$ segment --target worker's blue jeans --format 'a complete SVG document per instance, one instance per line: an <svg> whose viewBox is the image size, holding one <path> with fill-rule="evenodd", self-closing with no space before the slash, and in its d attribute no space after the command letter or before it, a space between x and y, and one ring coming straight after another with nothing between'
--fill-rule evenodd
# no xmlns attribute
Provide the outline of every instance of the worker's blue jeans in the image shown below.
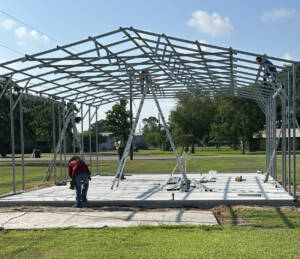
<svg viewBox="0 0 300 259"><path fill-rule="evenodd" d="M75 175L76 198L76 206L82 207L82 202L86 202L87 200L87 193L89 185L89 181L88 174L87 172L81 172Z"/></svg>

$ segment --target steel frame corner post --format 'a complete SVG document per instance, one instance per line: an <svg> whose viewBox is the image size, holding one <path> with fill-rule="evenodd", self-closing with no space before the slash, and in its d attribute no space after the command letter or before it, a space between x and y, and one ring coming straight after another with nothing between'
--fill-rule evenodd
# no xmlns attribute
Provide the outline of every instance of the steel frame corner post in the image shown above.
<svg viewBox="0 0 300 259"><path fill-rule="evenodd" d="M62 182L62 147L60 144L59 149L59 162L60 172L59 181ZM62 129L61 120L61 105L59 104L57 105L58 115L58 132L60 133Z"/></svg>
<svg viewBox="0 0 300 259"><path fill-rule="evenodd" d="M20 124L20 132L21 150L21 154L22 172L22 188L24 192L25 190L25 176L24 159L24 131L23 114L23 106L22 97L21 95L19 102Z"/></svg>
<svg viewBox="0 0 300 259"><path fill-rule="evenodd" d="M158 101L154 90L152 84L151 85L151 91L155 101L157 107L162 119L163 125L168 137L170 143L173 151L175 155L180 171L182 175L182 181L183 179L182 186L183 184L185 185L184 190L188 190L188 179L179 157L175 146L170 133L167 125L162 111Z"/></svg>
<svg viewBox="0 0 300 259"><path fill-rule="evenodd" d="M81 159L85 160L84 159L84 141L83 126L83 122L84 118L83 113L83 104L81 104L81 109L80 107L81 111L81 142L82 152Z"/></svg>
<svg viewBox="0 0 300 259"><path fill-rule="evenodd" d="M88 124L89 128L88 127L89 143L89 167L92 172L92 145L91 130L91 106L89 106L88 115L88 120L89 120Z"/></svg>
<svg viewBox="0 0 300 259"><path fill-rule="evenodd" d="M67 159L66 155L67 151L66 138L66 132L64 131L63 130L65 127L66 123L66 119L67 113L66 108L65 101L63 101L63 114L62 112L63 116L63 128L61 132L61 134L60 132L62 139L63 137L63 144L64 160L64 181L66 181L67 177Z"/></svg>
<svg viewBox="0 0 300 259"><path fill-rule="evenodd" d="M133 98L132 93L132 79L130 74L130 126L132 130L133 122L133 115L132 104L133 100L132 96ZM131 143L130 152L130 160L133 160L133 146Z"/></svg>
<svg viewBox="0 0 300 259"><path fill-rule="evenodd" d="M293 195L296 200L296 83L297 75L296 77L297 71L297 65L295 62L293 65L293 96L292 94L293 98L292 104L293 104L292 108L293 110L293 115L292 119L293 123Z"/></svg>
<svg viewBox="0 0 300 259"><path fill-rule="evenodd" d="M54 99L52 102L52 126L53 142L53 157L54 177L54 181L55 185L57 183L56 170L56 157L57 153L56 148L56 134L55 129L56 131L55 118L55 108Z"/></svg>
<svg viewBox="0 0 300 259"><path fill-rule="evenodd" d="M114 179L112 184L111 189L113 189L116 181L118 181L117 183L117 187L118 187L120 179L121 179L126 162L127 157L129 152L130 147L133 140L133 136L135 132L136 128L141 112L148 89L148 85L146 84L145 88L144 86L144 91L139 105L136 117L127 142L126 145L126 146L121 159L119 162L118 168Z"/></svg>
<svg viewBox="0 0 300 259"><path fill-rule="evenodd" d="M291 191L291 88L291 82L290 73L288 70L288 99L287 103L288 105L287 109L287 113L288 137L288 190L290 194L292 194Z"/></svg>
<svg viewBox="0 0 300 259"><path fill-rule="evenodd" d="M98 110L99 106L97 106L96 109L96 116L95 131L96 137L95 135L95 140L96 156L96 174L99 174L99 149L98 134Z"/></svg>
<svg viewBox="0 0 300 259"><path fill-rule="evenodd" d="M274 157L272 163L272 171L273 179L277 181L277 143L276 138L277 140L277 129L276 120L277 116L276 111L276 97L272 97L272 131L273 135L272 144L272 155L274 152ZM280 139L280 135L278 140L279 141Z"/></svg>
<svg viewBox="0 0 300 259"><path fill-rule="evenodd" d="M287 190L286 179L286 118L287 114L286 109L286 91L285 87L281 90L284 92L283 97L281 94L281 114L282 122L281 120L282 136L281 146L282 156L282 186L283 186L285 190Z"/></svg>
<svg viewBox="0 0 300 259"><path fill-rule="evenodd" d="M71 108L72 114L72 126L73 130L72 143L72 148L73 150L72 151L74 157L76 151L75 144L75 137L76 139L75 134L75 121L74 108L74 104L72 101L72 110Z"/></svg>
<svg viewBox="0 0 300 259"><path fill-rule="evenodd" d="M13 188L13 192L15 195L16 191L16 173L15 154L15 144L14 125L14 113L13 108L14 104L13 95L13 86L10 82L8 85L8 86L10 90L10 120L11 138L11 143L12 161L12 168Z"/></svg>

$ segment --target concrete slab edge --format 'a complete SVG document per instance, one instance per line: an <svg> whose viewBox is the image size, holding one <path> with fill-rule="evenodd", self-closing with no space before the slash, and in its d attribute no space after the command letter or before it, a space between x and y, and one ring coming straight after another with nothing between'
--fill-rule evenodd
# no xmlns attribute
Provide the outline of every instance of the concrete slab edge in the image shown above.
<svg viewBox="0 0 300 259"><path fill-rule="evenodd" d="M211 200L207 201L175 200L164 201L166 200L144 201L121 200L103 201L95 201L91 200L87 207L98 207L111 206L128 207L151 208L209 208L221 205L244 205L279 206L295 206L297 203L293 200ZM0 207L23 206L45 206L66 207L70 207L76 202L72 201L0 201Z"/></svg>

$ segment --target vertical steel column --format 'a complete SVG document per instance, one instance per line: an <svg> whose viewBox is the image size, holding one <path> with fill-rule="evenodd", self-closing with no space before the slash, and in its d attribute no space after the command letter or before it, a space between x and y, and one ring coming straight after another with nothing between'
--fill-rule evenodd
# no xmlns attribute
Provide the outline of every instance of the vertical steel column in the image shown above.
<svg viewBox="0 0 300 259"><path fill-rule="evenodd" d="M291 93L290 74L288 70L288 188L290 195L291 193L291 126L291 119L290 121L291 115L291 97Z"/></svg>
<svg viewBox="0 0 300 259"><path fill-rule="evenodd" d="M270 114L269 109L270 111L269 103L268 101L266 105L268 108L266 114L266 169L269 168L270 158Z"/></svg>
<svg viewBox="0 0 300 259"><path fill-rule="evenodd" d="M98 105L96 108L96 119L95 130L96 138L95 136L96 148L96 172L98 175L99 171L99 167L98 163L99 163L98 155L99 151L98 134Z"/></svg>
<svg viewBox="0 0 300 259"><path fill-rule="evenodd" d="M282 154L282 184L285 190L287 190L286 181L286 113L286 99L285 88L281 89L284 93L281 98L281 114L282 120L281 124L282 130L281 146Z"/></svg>
<svg viewBox="0 0 300 259"><path fill-rule="evenodd" d="M273 171L273 177L277 182L277 147L276 142L277 144L276 138L277 140L277 134L276 117L277 119L276 110L276 97L272 97L272 112L273 130L272 150L272 154L275 153L274 155L272 171Z"/></svg>
<svg viewBox="0 0 300 259"><path fill-rule="evenodd" d="M132 86L131 77L130 79L130 129L132 129L133 122L133 118L132 103L133 99L132 101ZM133 144L131 144L130 151L130 160L133 160Z"/></svg>
<svg viewBox="0 0 300 259"><path fill-rule="evenodd" d="M88 131L89 137L89 152L90 162L89 166L91 173L92 171L92 147L91 132L91 106L89 106L89 111L88 115L89 121L89 125L88 123L89 127Z"/></svg>
<svg viewBox="0 0 300 259"><path fill-rule="evenodd" d="M66 155L67 151L66 140L66 133L67 131L64 132L63 140L63 144L64 160L64 181L66 181L67 177L67 159ZM67 115L65 102L63 100L63 127L65 127L66 121L66 117Z"/></svg>
<svg viewBox="0 0 300 259"><path fill-rule="evenodd" d="M12 161L12 168L13 186L13 193L16 193L16 180L15 155L15 144L14 127L14 122L13 105L13 85L11 84L9 85L10 89L10 118L11 136L11 143Z"/></svg>
<svg viewBox="0 0 300 259"><path fill-rule="evenodd" d="M73 152L73 156L74 156L76 151L75 146L75 133L76 135L75 130L75 121L74 108L74 104L72 101L72 123L73 133L72 140Z"/></svg>
<svg viewBox="0 0 300 259"><path fill-rule="evenodd" d="M296 65L294 62L293 67L293 190L294 188L293 195L296 200L296 72Z"/></svg>
<svg viewBox="0 0 300 259"><path fill-rule="evenodd" d="M25 190L25 176L24 159L24 133L23 116L23 107L22 96L21 96L19 101L20 115L20 137L21 147L21 151L22 175L22 188L24 192Z"/></svg>
<svg viewBox="0 0 300 259"><path fill-rule="evenodd" d="M277 180L275 179L274 170L274 157L272 161L272 157L274 150L274 148L276 140L276 128L274 133L274 105L272 97L270 95L270 102L271 112L270 119L270 123L271 129L270 127L271 132L270 147L270 156L271 170L271 174L273 178L273 179ZM274 136L275 134L275 138Z"/></svg>
<svg viewBox="0 0 300 259"><path fill-rule="evenodd" d="M54 173L54 181L55 185L57 183L56 172L56 138L55 127L56 129L55 122L55 105L53 99L52 102L52 126L53 142L53 152L54 156L53 157Z"/></svg>
<svg viewBox="0 0 300 259"><path fill-rule="evenodd" d="M61 119L61 106L59 105L57 106L58 110L58 120L59 118L58 122L59 124L58 126L60 135L62 130ZM62 182L62 146L60 142L59 154L60 158L60 182Z"/></svg>
<svg viewBox="0 0 300 259"><path fill-rule="evenodd" d="M83 104L81 104L81 141L82 151L83 157L80 158L83 159L84 159L84 141L83 126L83 118L84 120L83 111Z"/></svg>

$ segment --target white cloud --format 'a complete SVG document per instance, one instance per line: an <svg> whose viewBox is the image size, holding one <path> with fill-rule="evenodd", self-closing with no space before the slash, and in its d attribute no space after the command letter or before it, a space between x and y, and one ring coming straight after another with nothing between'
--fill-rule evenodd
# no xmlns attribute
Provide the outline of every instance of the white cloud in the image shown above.
<svg viewBox="0 0 300 259"><path fill-rule="evenodd" d="M290 53L285 53L282 58L284 59L291 60L293 59Z"/></svg>
<svg viewBox="0 0 300 259"><path fill-rule="evenodd" d="M265 22L271 21L272 22L276 21L280 19L291 17L295 16L296 12L296 10L291 9L279 8L277 9L273 9L273 10L268 12L264 12L261 16L261 20Z"/></svg>
<svg viewBox="0 0 300 259"><path fill-rule="evenodd" d="M30 33L29 33L32 38L36 40L39 38L39 33L35 30L31 30Z"/></svg>
<svg viewBox="0 0 300 259"><path fill-rule="evenodd" d="M285 53L282 57L282 59L293 60L293 58L290 53L286 52L288 53ZM290 66L290 63L284 62L282 62L282 65L288 65L289 64Z"/></svg>
<svg viewBox="0 0 300 259"><path fill-rule="evenodd" d="M46 44L47 42L48 44L49 38L47 35L43 35L42 38Z"/></svg>
<svg viewBox="0 0 300 259"><path fill-rule="evenodd" d="M2 27L6 30L10 30L14 27L14 23L15 24L13 20L9 19L4 20L1 24L1 28Z"/></svg>
<svg viewBox="0 0 300 259"><path fill-rule="evenodd" d="M188 19L187 25L191 27L194 27L200 31L200 32L212 35L212 36L216 36L231 35L234 29L230 21L229 17L226 17L222 18L219 14L215 12L210 15L210 14L206 12L201 10L196 11L192 13L192 17L189 21Z"/></svg>
<svg viewBox="0 0 300 259"><path fill-rule="evenodd" d="M24 27L18 27L15 31L15 33L18 39L22 40L23 39L27 36L28 33L26 28Z"/></svg>
<svg viewBox="0 0 300 259"><path fill-rule="evenodd" d="M20 46L26 45L27 43L38 42L42 42L46 44L49 42L49 37L46 35L42 35L37 31L33 29L31 30L27 30L27 28L23 27L19 27L15 29L15 34L18 40L20 40L16 43Z"/></svg>

